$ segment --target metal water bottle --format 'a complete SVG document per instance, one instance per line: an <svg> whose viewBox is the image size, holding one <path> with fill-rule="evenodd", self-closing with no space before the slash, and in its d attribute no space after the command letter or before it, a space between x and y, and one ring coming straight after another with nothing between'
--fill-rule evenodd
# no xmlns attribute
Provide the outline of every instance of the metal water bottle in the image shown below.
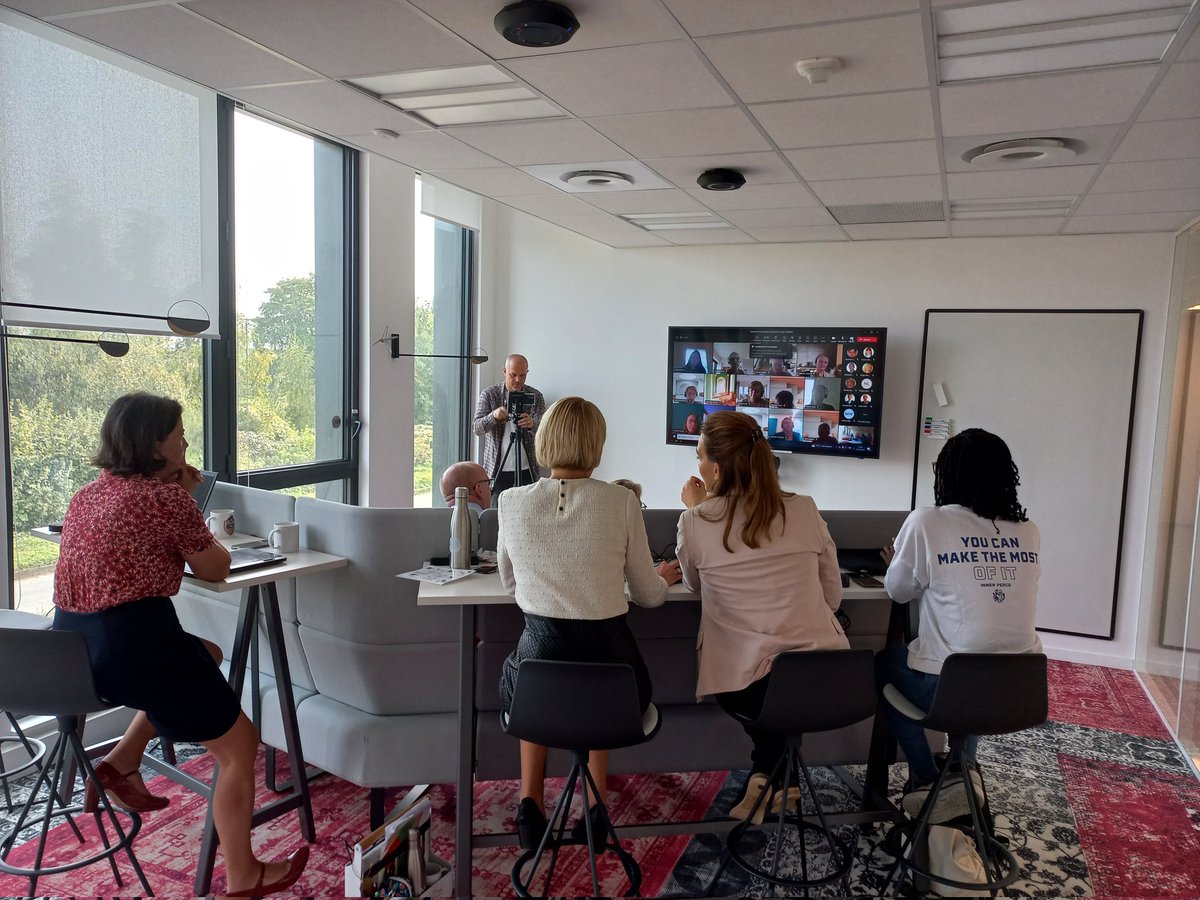
<svg viewBox="0 0 1200 900"><path fill-rule="evenodd" d="M449 553L451 567L459 569L470 568L471 550L471 518L468 503L469 490L465 487L456 487L455 498L450 525Z"/></svg>

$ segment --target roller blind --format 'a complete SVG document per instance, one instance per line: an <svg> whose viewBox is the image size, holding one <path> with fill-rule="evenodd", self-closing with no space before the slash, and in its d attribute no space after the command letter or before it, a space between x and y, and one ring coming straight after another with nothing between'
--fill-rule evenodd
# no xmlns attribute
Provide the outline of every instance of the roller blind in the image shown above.
<svg viewBox="0 0 1200 900"><path fill-rule="evenodd" d="M420 196L422 213L447 222L477 231L480 229L481 209L480 197L476 194L426 175L420 175Z"/></svg>
<svg viewBox="0 0 1200 900"><path fill-rule="evenodd" d="M203 337L217 337L218 255L216 94L0 7L0 286L5 324L169 334L166 315L208 320ZM48 307L76 308L83 312L61 312Z"/></svg>

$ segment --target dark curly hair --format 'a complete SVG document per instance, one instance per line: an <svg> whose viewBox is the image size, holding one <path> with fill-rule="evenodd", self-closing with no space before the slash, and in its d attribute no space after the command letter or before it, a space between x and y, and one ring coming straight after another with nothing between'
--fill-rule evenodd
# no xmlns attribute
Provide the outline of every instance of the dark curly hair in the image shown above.
<svg viewBox="0 0 1200 900"><path fill-rule="evenodd" d="M950 438L940 453L935 464L934 496L936 506L955 504L969 508L977 515L993 521L997 519L1013 522L1027 522L1026 510L1018 503L1017 488L1020 482L1018 469L1005 442L997 436L980 428L970 428Z"/></svg>
<svg viewBox="0 0 1200 900"><path fill-rule="evenodd" d="M157 444L166 439L181 420L182 406L177 400L144 392L138 392L122 396L113 402L106 415L101 430L101 447L92 460L93 464L118 476L153 475L166 465L166 461L156 456Z"/></svg>

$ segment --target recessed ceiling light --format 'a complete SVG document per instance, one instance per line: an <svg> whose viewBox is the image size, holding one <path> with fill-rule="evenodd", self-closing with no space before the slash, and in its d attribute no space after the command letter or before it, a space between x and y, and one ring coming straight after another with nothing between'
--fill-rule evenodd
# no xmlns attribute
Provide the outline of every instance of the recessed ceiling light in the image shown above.
<svg viewBox="0 0 1200 900"><path fill-rule="evenodd" d="M1038 164L1067 164L1077 156L1080 149L1077 142L1060 138L1021 138L991 143L970 149L962 155L962 159L969 164L991 168Z"/></svg>
<svg viewBox="0 0 1200 900"><path fill-rule="evenodd" d="M563 181L575 187L584 187L595 189L610 187L622 187L633 184L633 179L620 172L596 170L583 170L566 173L562 176Z"/></svg>

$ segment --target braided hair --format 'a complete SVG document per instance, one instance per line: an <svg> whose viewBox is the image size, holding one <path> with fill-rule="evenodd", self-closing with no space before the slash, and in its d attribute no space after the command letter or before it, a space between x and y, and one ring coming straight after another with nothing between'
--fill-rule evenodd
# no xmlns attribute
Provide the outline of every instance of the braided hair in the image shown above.
<svg viewBox="0 0 1200 900"><path fill-rule="evenodd" d="M982 518L1015 522L1027 521L1026 509L1018 503L1017 488L1020 482L1018 469L1005 442L997 436L979 428L970 428L950 438L940 453L935 464L934 496L936 506L955 504L967 507Z"/></svg>

